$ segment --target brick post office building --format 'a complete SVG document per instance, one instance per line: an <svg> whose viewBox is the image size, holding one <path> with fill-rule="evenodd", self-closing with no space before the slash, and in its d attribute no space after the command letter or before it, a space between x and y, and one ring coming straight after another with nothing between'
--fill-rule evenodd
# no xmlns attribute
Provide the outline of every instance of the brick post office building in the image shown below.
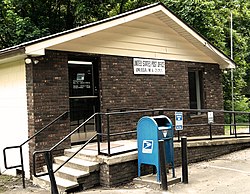
<svg viewBox="0 0 250 194"><path fill-rule="evenodd" d="M0 148L20 144L64 111L71 111L70 119L60 124L61 128L54 129L32 140L29 144L24 146L24 160L26 171L29 171L29 160L33 151L52 145L70 132L70 125L76 121L79 114L83 118L87 118L95 112L105 112L109 109L124 107L136 108L168 108L223 109L222 69L235 67L235 63L189 26L182 21L162 4L157 3L118 15L114 17L92 23L46 37L21 44L0 51L0 113L1 127ZM2 157L0 157L1 171L4 171ZM70 146L72 139L64 145Z"/></svg>

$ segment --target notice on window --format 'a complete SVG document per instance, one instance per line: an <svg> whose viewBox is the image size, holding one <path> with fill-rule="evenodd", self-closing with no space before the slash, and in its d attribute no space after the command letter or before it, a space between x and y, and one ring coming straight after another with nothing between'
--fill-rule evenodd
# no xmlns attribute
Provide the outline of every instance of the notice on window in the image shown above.
<svg viewBox="0 0 250 194"><path fill-rule="evenodd" d="M84 80L85 78L85 73L77 73L77 75L75 76L77 76L76 80Z"/></svg>
<svg viewBox="0 0 250 194"><path fill-rule="evenodd" d="M73 89L86 89L84 88L89 89L91 88L91 83L83 80L73 80Z"/></svg>
<svg viewBox="0 0 250 194"><path fill-rule="evenodd" d="M134 74L143 74L160 75L165 75L165 61L163 60L145 59L138 58L134 58L133 61Z"/></svg>

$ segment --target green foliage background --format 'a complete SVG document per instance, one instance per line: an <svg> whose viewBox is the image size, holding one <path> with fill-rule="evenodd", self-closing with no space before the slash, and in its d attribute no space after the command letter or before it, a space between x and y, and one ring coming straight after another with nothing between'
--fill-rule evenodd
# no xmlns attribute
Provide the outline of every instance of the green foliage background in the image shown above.
<svg viewBox="0 0 250 194"><path fill-rule="evenodd" d="M6 48L27 41L66 30L88 23L113 16L126 11L157 2L156 0L0 0L0 49ZM249 100L250 96L250 1L248 0L164 0L160 1L209 40L226 54L230 57L230 14L232 11L233 19L234 59L237 64L234 74L234 82L235 110L239 110L250 111L250 104ZM223 75L225 108L227 110L231 110L231 84L230 71L225 71Z"/></svg>

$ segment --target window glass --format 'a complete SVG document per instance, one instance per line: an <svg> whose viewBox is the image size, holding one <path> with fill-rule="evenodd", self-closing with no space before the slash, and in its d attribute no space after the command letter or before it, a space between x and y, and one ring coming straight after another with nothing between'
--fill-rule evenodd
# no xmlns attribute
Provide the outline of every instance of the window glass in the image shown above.
<svg viewBox="0 0 250 194"><path fill-rule="evenodd" d="M203 101L202 78L202 72L197 70L191 70L188 72L189 86L189 95L190 109L202 109L203 107Z"/></svg>

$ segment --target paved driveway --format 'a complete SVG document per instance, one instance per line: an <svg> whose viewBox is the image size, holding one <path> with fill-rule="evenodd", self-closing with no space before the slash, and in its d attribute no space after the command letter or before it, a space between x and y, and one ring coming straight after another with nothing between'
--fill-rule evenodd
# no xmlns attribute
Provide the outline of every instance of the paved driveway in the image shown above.
<svg viewBox="0 0 250 194"><path fill-rule="evenodd" d="M139 185L135 185L132 187L138 187L136 188L129 189L129 187L125 189L108 190L104 190L86 191L85 193L91 194L95 194L99 193L104 194L132 193L136 194L145 193L151 194L156 193L165 193L188 194L207 194L211 193L222 194L245 194L250 193L250 149L240 151L236 152L208 161L189 165L189 184L182 184L182 183L171 186L167 192L153 190L153 189L142 187ZM181 177L180 171L182 169L177 169L177 175Z"/></svg>
<svg viewBox="0 0 250 194"><path fill-rule="evenodd" d="M250 193L250 148L245 150L240 151L233 153L217 158L208 162L204 162L193 164L189 166L189 184L186 185L182 184L178 184L170 188L169 191L172 193L186 194L190 193L196 193L205 194L209 193L228 194L232 194L236 193L239 194L243 194Z"/></svg>

